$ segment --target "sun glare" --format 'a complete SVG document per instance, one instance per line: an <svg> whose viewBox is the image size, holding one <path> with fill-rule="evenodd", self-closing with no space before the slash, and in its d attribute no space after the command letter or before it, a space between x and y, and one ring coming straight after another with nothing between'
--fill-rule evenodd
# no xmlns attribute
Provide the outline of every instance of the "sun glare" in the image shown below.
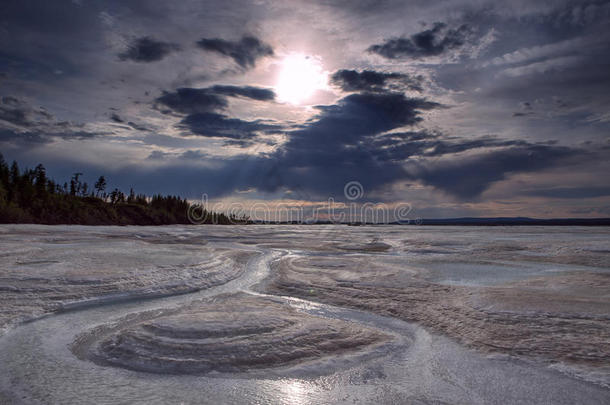
<svg viewBox="0 0 610 405"><path fill-rule="evenodd" d="M323 70L320 62L318 59L302 54L291 54L282 61L281 69L276 87L277 96L280 101L287 102L293 104L299 104L311 97L316 90L324 88L327 83L327 75Z"/></svg>

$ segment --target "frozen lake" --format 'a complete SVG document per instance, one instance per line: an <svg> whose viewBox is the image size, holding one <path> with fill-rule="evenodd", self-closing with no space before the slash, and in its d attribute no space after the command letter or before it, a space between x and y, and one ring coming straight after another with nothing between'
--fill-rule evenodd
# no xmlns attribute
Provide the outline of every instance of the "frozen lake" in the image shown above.
<svg viewBox="0 0 610 405"><path fill-rule="evenodd" d="M100 404L129 403L274 403L297 404L342 403L610 403L610 228L563 227L287 226L208 226L110 227L1 225L0 234L0 403Z"/></svg>

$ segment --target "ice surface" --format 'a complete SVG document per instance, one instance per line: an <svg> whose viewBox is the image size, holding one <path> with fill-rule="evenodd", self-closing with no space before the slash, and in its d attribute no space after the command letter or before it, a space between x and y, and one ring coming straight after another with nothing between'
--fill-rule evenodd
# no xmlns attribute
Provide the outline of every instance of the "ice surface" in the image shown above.
<svg viewBox="0 0 610 405"><path fill-rule="evenodd" d="M559 227L231 226L100 227L0 225L0 321L7 331L0 338L0 403L331 403L610 403L610 228ZM34 322L20 322L47 314Z"/></svg>
<svg viewBox="0 0 610 405"><path fill-rule="evenodd" d="M73 346L74 353L102 364L109 364L136 370L158 373L201 374L213 371L222 372L238 372L261 368L265 369L306 362L325 360L331 356L337 361L340 355L354 354L378 346L391 339L389 335L364 326L339 320L320 317L297 311L287 304L265 297L252 296L243 293L221 296L167 311L137 314L119 321L113 328L101 327L88 332L78 338Z"/></svg>
<svg viewBox="0 0 610 405"><path fill-rule="evenodd" d="M284 258L277 264L268 286L268 290L312 300L357 308L420 323L436 331L452 337L472 347L483 350L593 366L606 367L610 348L610 273L581 272L567 276L548 276L530 281L491 287L452 286L434 283L414 277L399 277L401 271L391 264L384 269L382 256L369 263L358 257L340 257L334 262L325 256L322 263L316 257L292 256Z"/></svg>
<svg viewBox="0 0 610 405"><path fill-rule="evenodd" d="M2 262L0 269L0 328L16 321L29 319L50 312L72 308L80 305L191 292L225 283L243 273L245 261L253 252L207 247L205 238L187 240L184 235L168 234L164 232L152 233L144 228L115 228L108 232L98 228L66 227L23 226L19 227L4 227L1 234L0 255Z"/></svg>

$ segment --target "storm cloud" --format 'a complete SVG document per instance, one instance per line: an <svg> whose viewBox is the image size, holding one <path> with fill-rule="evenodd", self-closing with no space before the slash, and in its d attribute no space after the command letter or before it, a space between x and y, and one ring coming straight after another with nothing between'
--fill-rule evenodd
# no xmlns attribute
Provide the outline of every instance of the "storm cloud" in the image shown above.
<svg viewBox="0 0 610 405"><path fill-rule="evenodd" d="M274 55L273 48L269 45L253 36L244 36L238 41L230 41L219 38L203 38L196 43L200 48L206 51L218 53L231 58L241 67L245 69L254 67L258 59L268 56Z"/></svg>
<svg viewBox="0 0 610 405"><path fill-rule="evenodd" d="M150 37L143 37L135 40L130 44L125 52L119 54L119 58L124 61L129 60L136 62L152 62L159 61L171 53L179 49L178 44L169 43L156 40Z"/></svg>
<svg viewBox="0 0 610 405"><path fill-rule="evenodd" d="M470 200L479 196L494 183L505 179L511 174L523 172L533 172L562 165L574 159L582 158L586 153L575 148L547 145L526 144L522 146L514 147L448 160L435 161L429 165L425 164L409 172L414 178L434 187L462 200Z"/></svg>
<svg viewBox="0 0 610 405"><path fill-rule="evenodd" d="M454 154L477 149L485 149L514 146L525 146L530 145L526 142L521 140L504 140L489 136L471 139L455 138L449 137L441 133L428 131L410 131L406 132L394 132L372 137L367 141L376 158L382 161L386 161L403 162L412 157L436 157L450 154Z"/></svg>
<svg viewBox="0 0 610 405"><path fill-rule="evenodd" d="M386 72L379 72L371 70L365 70L361 71L344 69L334 72L330 79L333 84L339 87L344 91L348 92L373 91L386 91L388 86L396 89L402 87L407 89L422 92L422 77L413 77L406 74Z"/></svg>
<svg viewBox="0 0 610 405"><path fill-rule="evenodd" d="M0 98L0 141L16 143L23 145L32 144L42 144L51 142L55 139L59 138L68 139L83 139L96 137L102 135L102 133L86 129L84 125L67 121L59 121L53 115L43 108L33 106L26 101L12 96L4 96Z"/></svg>
<svg viewBox="0 0 610 405"><path fill-rule="evenodd" d="M189 114L203 113L225 108L228 104L226 98L213 93L205 88L201 89L193 88L179 88L172 92L164 92L161 96L156 99L156 108L165 113L169 113L173 111L178 113Z"/></svg>
<svg viewBox="0 0 610 405"><path fill-rule="evenodd" d="M179 88L172 92L164 92L153 104L154 108L165 114L185 115L176 127L187 131L185 135L193 134L206 137L219 138L225 138L235 140L243 140L256 137L257 133L264 131L269 132L277 132L284 128L280 125L267 123L263 120L249 121L227 116L221 113L228 105L227 97L236 97L265 102L275 100L275 93L269 89L250 86L216 85L208 88Z"/></svg>
<svg viewBox="0 0 610 405"><path fill-rule="evenodd" d="M407 37L391 38L381 44L372 45L367 50L372 53L374 53L389 59L410 58L416 59L439 55L464 45L468 37L471 33L471 29L468 25L464 24L456 28L448 28L445 23L435 22L432 28L428 29Z"/></svg>
<svg viewBox="0 0 610 405"><path fill-rule="evenodd" d="M282 186L291 189L296 188L311 195L339 195L345 183L356 178L370 191L406 176L404 170L392 161L384 163L377 160L373 149L368 148L366 144L367 138L397 128L414 125L422 120L421 112L441 107L438 103L418 98L409 98L401 93L363 93L346 96L333 105L316 107L319 113L312 120L301 128L287 133L288 141L273 155L265 163L265 167L273 174L258 187L272 191Z"/></svg>
<svg viewBox="0 0 610 405"><path fill-rule="evenodd" d="M217 85L206 88L180 88L170 92L164 91L162 95L155 99L155 104L156 108L161 111L166 113L173 112L188 114L205 113L224 109L228 104L226 96L233 97L241 97L259 101L271 101L275 98L275 94L271 89L248 86L237 86Z"/></svg>
<svg viewBox="0 0 610 405"><path fill-rule="evenodd" d="M197 113L186 116L180 123L179 127L188 129L190 133L208 137L212 137L236 139L245 139L254 137L258 131L270 131L274 132L280 130L281 126L266 123L262 120L250 121L227 117L225 114L209 113Z"/></svg>
<svg viewBox="0 0 610 405"><path fill-rule="evenodd" d="M52 115L42 108L35 108L24 101L12 96L4 96L0 98L0 121L17 126L27 128L50 122L53 119Z"/></svg>
<svg viewBox="0 0 610 405"><path fill-rule="evenodd" d="M313 121L304 128L291 134L291 138L285 148L290 149L301 150L324 148L330 145L339 145L354 144L364 136L376 134L400 127L415 124L423 120L420 112L442 107L438 103L419 98L410 98L401 93L364 93L360 94L352 94L341 99L334 105L316 107L319 112Z"/></svg>
<svg viewBox="0 0 610 405"><path fill-rule="evenodd" d="M257 137L258 133L284 130L288 140L274 153L265 157L248 158L249 173L241 176L240 187L252 186L262 191L275 192L281 189L296 190L312 198L333 195L340 197L342 188L350 180L357 179L367 190L374 191L396 182L416 181L434 188L458 201L471 201L477 199L494 184L516 173L534 172L564 165L586 154L583 150L556 145L531 143L524 140L508 140L490 136L462 138L428 130L393 132L399 128L412 127L423 121L422 113L445 108L442 104L422 98L411 98L402 93L394 92L378 87L376 92L364 91L368 85L383 86L387 76L376 77L354 87L363 91L343 97L334 104L315 107L318 112L310 121L293 130L259 120L246 121L214 113L189 114L179 124L193 133L208 137L226 138L228 142L248 143ZM224 191L221 185L213 187L220 196L230 192L236 184L231 182ZM232 168L222 166L217 169L220 173ZM238 166L239 158L229 164Z"/></svg>
<svg viewBox="0 0 610 405"><path fill-rule="evenodd" d="M374 190L397 181L418 181L433 187L458 200L466 201L476 199L494 183L505 179L512 174L523 172L533 172L559 166L583 156L585 152L579 149L545 144L535 144L522 140L505 140L489 136L469 139L450 137L441 133L428 131L389 132L397 128L414 126L422 120L421 112L444 107L440 104L423 99L409 98L401 94L388 93L382 94L365 93L350 95L340 100L336 105L320 107L318 117L303 129L289 133L289 140L274 158L281 178L288 186L295 185L293 179L300 179L296 183L300 188L314 194L321 191L338 194L342 185L355 178L369 190Z"/></svg>
<svg viewBox="0 0 610 405"><path fill-rule="evenodd" d="M243 86L221 85L216 85L208 89L211 92L215 94L237 97L242 97L260 101L271 101L275 99L275 95L274 91L270 89L251 86Z"/></svg>

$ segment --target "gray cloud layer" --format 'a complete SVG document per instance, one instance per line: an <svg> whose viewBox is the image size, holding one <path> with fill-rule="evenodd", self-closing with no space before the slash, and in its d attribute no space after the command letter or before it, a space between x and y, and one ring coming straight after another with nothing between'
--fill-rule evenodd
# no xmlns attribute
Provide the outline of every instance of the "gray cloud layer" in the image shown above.
<svg viewBox="0 0 610 405"><path fill-rule="evenodd" d="M148 192L169 192L187 195L231 195L235 189L255 189L261 194L300 190L303 197L340 196L346 181L359 180L367 189L393 201L416 196L431 204L452 201L472 201L491 206L505 200L518 207L521 200L554 201L592 215L610 204L606 194L610 131L609 55L610 2L597 0L544 2L514 0L503 2L460 0L453 2L356 1L336 2L204 2L189 0L177 3L126 1L87 2L5 1L0 7L0 146L8 158L16 157L35 165L39 160L61 176L76 169L95 172L113 170L122 187L134 186ZM330 88L315 93L306 106L291 106L276 100L275 89L282 56L298 51L315 57L329 73ZM406 183L425 189L421 194L403 194ZM82 156L103 156L94 163Z"/></svg>

